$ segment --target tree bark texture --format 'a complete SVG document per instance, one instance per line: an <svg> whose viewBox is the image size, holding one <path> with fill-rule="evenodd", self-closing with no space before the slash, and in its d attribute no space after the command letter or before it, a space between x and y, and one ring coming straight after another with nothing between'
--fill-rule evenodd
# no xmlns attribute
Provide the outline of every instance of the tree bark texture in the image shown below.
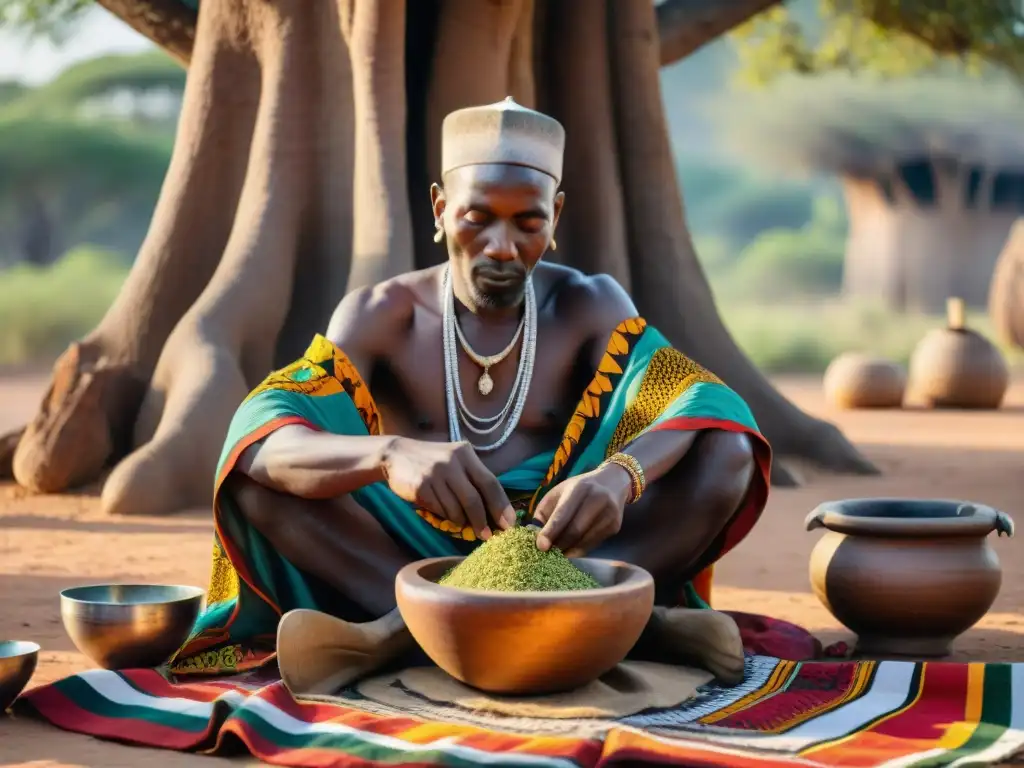
<svg viewBox="0 0 1024 768"><path fill-rule="evenodd" d="M948 298L956 295L973 307L986 307L996 262L1018 213L994 208L990 203L992 176L982 176L975 205L966 202L966 173L954 168L936 168L934 172L937 196L935 203L921 204L895 173L886 180L885 189L878 179L844 178L844 188L850 223L844 263L843 292L847 297L883 302L889 308L899 311L943 312Z"/></svg>
<svg viewBox="0 0 1024 768"><path fill-rule="evenodd" d="M121 19L136 31L152 40L171 54L176 59L185 65L189 62L194 45L197 22L197 14L178 0L98 0L96 2Z"/></svg>
<svg viewBox="0 0 1024 768"><path fill-rule="evenodd" d="M781 4L781 0L682 0L665 0L656 7L658 29L660 40L660 63L665 67L691 54L710 40L718 37L746 21L753 16L774 6Z"/></svg>
<svg viewBox="0 0 1024 768"><path fill-rule="evenodd" d="M201 4L177 145L148 236L123 291L95 331L60 357L46 401L14 452L14 475L21 484L38 491L59 491L90 480L112 467L101 497L108 513L160 514L209 504L214 469L232 412L248 391L276 365L295 357L327 320L346 290L445 259L444 248L433 243L428 186L438 175L441 119L451 110L513 95L556 116L567 126L566 204L558 234L558 258L589 272L608 271L630 288L640 309L674 344L716 372L746 398L779 457L800 456L837 471L875 471L833 426L807 416L781 396L740 351L721 323L686 226L659 90L659 40L653 4L615 0L405 0L353 0L314 4L305 0L221 0ZM776 481L793 481L779 462Z"/></svg>

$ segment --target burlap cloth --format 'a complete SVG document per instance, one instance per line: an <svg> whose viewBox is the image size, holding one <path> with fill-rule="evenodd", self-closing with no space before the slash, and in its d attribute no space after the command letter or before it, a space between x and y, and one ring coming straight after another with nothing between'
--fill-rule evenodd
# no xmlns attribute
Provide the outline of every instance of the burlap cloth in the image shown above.
<svg viewBox="0 0 1024 768"><path fill-rule="evenodd" d="M715 679L711 671L682 664L627 660L591 684L570 692L542 696L512 697L485 693L464 685L433 665L401 667L401 663L415 644L396 611L370 624L353 624L317 611L295 610L284 615L278 628L278 662L283 681L295 698L323 699L339 695L346 689L384 706L412 713L452 710L489 716L549 720L616 719L650 709L674 707L694 697L700 687ZM711 669L743 666L742 643L732 618L717 612L658 608L654 619L673 629L672 640L681 645L679 655L690 658ZM707 644L687 641L714 622L720 640L710 649Z"/></svg>

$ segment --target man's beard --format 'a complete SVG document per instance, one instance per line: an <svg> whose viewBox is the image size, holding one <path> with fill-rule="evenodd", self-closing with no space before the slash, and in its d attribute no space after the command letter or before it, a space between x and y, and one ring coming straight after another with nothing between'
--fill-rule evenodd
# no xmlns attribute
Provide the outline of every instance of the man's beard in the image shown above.
<svg viewBox="0 0 1024 768"><path fill-rule="evenodd" d="M506 309L518 306L525 300L525 285L521 284L501 291L485 291L479 288L476 284L472 284L472 298L478 306L490 309Z"/></svg>
<svg viewBox="0 0 1024 768"><path fill-rule="evenodd" d="M489 265L482 267L470 268L468 284L473 301L480 307L490 309L508 309L521 305L524 301L529 272L519 269L495 269ZM508 280L507 284L496 285L488 282L488 278L494 278L499 276Z"/></svg>

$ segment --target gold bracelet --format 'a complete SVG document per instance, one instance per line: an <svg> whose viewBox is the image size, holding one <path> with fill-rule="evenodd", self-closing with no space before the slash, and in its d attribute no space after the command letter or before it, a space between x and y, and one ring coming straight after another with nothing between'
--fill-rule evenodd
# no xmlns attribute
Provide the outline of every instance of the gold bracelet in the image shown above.
<svg viewBox="0 0 1024 768"><path fill-rule="evenodd" d="M630 476L632 489L631 497L626 504L632 504L638 501L641 497L645 490L646 482L643 468L637 459L631 455L621 452L617 452L605 460L605 464L615 464L625 469Z"/></svg>

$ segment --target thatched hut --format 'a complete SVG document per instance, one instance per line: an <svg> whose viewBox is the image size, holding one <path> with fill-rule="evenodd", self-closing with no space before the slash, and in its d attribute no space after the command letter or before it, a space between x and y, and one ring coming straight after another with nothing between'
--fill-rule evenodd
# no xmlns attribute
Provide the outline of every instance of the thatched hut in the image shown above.
<svg viewBox="0 0 1024 768"><path fill-rule="evenodd" d="M1013 223L1024 210L1024 96L1007 84L959 79L918 79L886 82L838 75L811 79L791 78L765 92L752 94L742 106L743 117L730 108L729 136L735 147L756 159L790 170L836 174L841 178L848 209L849 227L842 289L846 296L874 300L896 310L938 311L950 295L962 296L969 306L985 307L995 264Z"/></svg>

